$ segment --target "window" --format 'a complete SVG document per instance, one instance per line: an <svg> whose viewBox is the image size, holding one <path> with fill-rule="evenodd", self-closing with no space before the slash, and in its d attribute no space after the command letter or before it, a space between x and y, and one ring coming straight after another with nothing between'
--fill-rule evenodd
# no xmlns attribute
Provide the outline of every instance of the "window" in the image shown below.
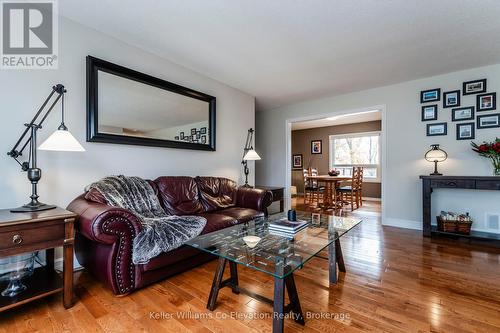
<svg viewBox="0 0 500 333"><path fill-rule="evenodd" d="M330 168L340 170L342 176L352 176L352 168L355 166L360 166L364 168L363 180L370 181L379 182L381 178L380 165L380 132L370 132L368 133L362 133L343 135L334 135L330 136Z"/></svg>

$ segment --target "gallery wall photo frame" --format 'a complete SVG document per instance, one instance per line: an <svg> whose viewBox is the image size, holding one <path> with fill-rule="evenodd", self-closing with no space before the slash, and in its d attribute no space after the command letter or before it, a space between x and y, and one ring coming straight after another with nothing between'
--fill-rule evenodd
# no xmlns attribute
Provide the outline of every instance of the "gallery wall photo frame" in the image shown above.
<svg viewBox="0 0 500 333"><path fill-rule="evenodd" d="M311 143L311 154L322 154L322 140L312 140Z"/></svg>
<svg viewBox="0 0 500 333"><path fill-rule="evenodd" d="M460 106L460 90L453 90L455 91L451 91L443 92L443 108L457 107Z"/></svg>
<svg viewBox="0 0 500 333"><path fill-rule="evenodd" d="M477 128L480 129L495 128L500 127L500 113L496 113L498 114L493 114L483 115L477 116Z"/></svg>
<svg viewBox="0 0 500 333"><path fill-rule="evenodd" d="M426 135L429 136L443 136L447 135L447 123L445 122L441 123L439 123L427 124L426 129Z"/></svg>
<svg viewBox="0 0 500 333"><path fill-rule="evenodd" d="M463 81L462 93L465 97L465 95L469 95L481 93L485 93L487 90L487 79L478 79L480 80L475 80L464 82Z"/></svg>
<svg viewBox="0 0 500 333"><path fill-rule="evenodd" d="M476 107L478 112L484 111L495 110L496 110L496 92L489 92L491 93L487 93L476 95Z"/></svg>
<svg viewBox="0 0 500 333"><path fill-rule="evenodd" d="M420 103L424 103L431 102L440 101L441 91L441 89L439 88L435 88L433 89L425 90L420 92Z"/></svg>
<svg viewBox="0 0 500 333"><path fill-rule="evenodd" d="M475 139L475 123L473 122L469 122L465 123L460 123L456 124L456 140L471 140Z"/></svg>
<svg viewBox="0 0 500 333"><path fill-rule="evenodd" d="M475 107L473 106L468 106L470 107L453 108L452 111L452 121L454 122L456 121L473 120L475 115Z"/></svg>
<svg viewBox="0 0 500 333"><path fill-rule="evenodd" d="M428 121L437 120L438 116L438 106L437 104L434 104L430 105L425 105L421 107L421 120L424 121Z"/></svg>
<svg viewBox="0 0 500 333"><path fill-rule="evenodd" d="M295 169L302 169L303 167L303 155L301 154L293 154L292 157L292 168Z"/></svg>

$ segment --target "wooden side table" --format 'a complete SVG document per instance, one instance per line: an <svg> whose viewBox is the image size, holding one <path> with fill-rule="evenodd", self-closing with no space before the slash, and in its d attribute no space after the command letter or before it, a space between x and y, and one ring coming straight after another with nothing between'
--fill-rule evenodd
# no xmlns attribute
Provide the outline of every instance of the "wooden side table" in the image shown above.
<svg viewBox="0 0 500 333"><path fill-rule="evenodd" d="M30 213L13 213L6 209L0 211L0 258L31 252L45 250L46 256L46 266L35 268L33 275L21 281L29 288L14 297L8 297L0 296L0 312L58 292L63 292L63 303L65 308L70 308L73 304L73 259L75 214L60 208ZM63 246L63 278L54 270L54 248ZM6 282L0 285L0 291L6 288Z"/></svg>
<svg viewBox="0 0 500 333"><path fill-rule="evenodd" d="M270 191L273 193L273 202L275 202L279 201L280 208L279 212L283 212L284 210L284 187L264 186L255 186L255 188Z"/></svg>

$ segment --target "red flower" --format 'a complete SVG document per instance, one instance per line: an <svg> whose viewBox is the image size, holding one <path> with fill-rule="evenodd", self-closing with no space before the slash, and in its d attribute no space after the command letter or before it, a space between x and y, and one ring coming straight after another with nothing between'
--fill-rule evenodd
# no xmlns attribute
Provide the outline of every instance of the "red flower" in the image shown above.
<svg viewBox="0 0 500 333"><path fill-rule="evenodd" d="M478 147L479 152L486 152L490 149L488 145L487 144L483 144Z"/></svg>

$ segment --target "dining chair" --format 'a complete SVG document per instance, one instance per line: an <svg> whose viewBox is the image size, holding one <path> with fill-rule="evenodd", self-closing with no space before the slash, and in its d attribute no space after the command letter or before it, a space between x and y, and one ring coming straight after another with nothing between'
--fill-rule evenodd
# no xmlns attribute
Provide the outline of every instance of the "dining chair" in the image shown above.
<svg viewBox="0 0 500 333"><path fill-rule="evenodd" d="M310 176L318 176L318 170L311 167L310 171L307 169L303 169L304 181L304 204L308 203L307 202L307 198L309 197L309 206L315 203L319 204L321 198L322 199L325 188L319 185L317 180L307 178Z"/></svg>
<svg viewBox="0 0 500 333"><path fill-rule="evenodd" d="M363 171L363 167L353 167L352 174L352 178L348 185L339 187L337 190L339 192L342 202L350 205L352 212L354 209L354 203L357 210L362 204L362 193Z"/></svg>

